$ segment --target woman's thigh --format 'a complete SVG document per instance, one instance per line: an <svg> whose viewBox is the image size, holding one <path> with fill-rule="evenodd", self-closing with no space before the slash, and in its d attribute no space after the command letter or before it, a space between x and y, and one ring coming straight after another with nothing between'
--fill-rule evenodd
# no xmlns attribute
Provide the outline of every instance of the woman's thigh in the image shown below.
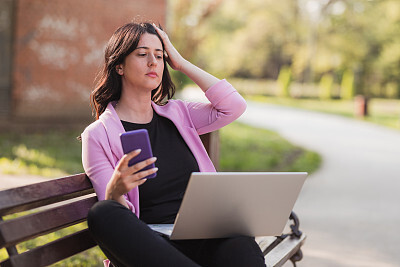
<svg viewBox="0 0 400 267"><path fill-rule="evenodd" d="M197 263L203 266L230 266L234 267L239 266L265 266L265 260L262 252L260 248L253 237L238 236L240 237L199 240L193 240L171 241L174 246L184 254L189 257Z"/></svg>
<svg viewBox="0 0 400 267"><path fill-rule="evenodd" d="M105 200L97 203L93 206L88 215L88 225L91 233L95 240L106 255L116 266L199 266L190 259L180 252L172 245L149 228L145 223L140 220L128 209L122 205L114 201Z"/></svg>

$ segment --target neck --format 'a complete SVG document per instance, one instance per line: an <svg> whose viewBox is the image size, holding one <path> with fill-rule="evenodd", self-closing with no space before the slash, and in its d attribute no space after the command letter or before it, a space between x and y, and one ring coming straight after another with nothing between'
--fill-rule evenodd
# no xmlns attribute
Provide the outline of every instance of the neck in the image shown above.
<svg viewBox="0 0 400 267"><path fill-rule="evenodd" d="M126 121L136 123L147 123L151 121L153 116L153 111L151 103L151 92L140 92L129 90L122 90L121 97L117 104L115 109L120 119Z"/></svg>

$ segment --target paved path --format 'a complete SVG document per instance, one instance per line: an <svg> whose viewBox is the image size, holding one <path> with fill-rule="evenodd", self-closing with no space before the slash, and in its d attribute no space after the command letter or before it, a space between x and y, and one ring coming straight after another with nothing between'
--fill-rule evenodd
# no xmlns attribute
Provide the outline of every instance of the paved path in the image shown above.
<svg viewBox="0 0 400 267"><path fill-rule="evenodd" d="M318 152L323 158L323 163L320 169L308 178L294 209L300 218L301 228L308 236L303 252L305 257L297 266L380 266L384 267L399 266L400 256L400 132L360 121L353 120L336 116L271 105L248 102L248 110L241 116L240 121L256 126L274 130L293 143Z"/></svg>

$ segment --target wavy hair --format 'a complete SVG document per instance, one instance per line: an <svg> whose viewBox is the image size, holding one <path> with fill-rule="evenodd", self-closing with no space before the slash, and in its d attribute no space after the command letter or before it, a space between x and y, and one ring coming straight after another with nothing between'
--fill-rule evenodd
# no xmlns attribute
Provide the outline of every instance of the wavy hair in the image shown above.
<svg viewBox="0 0 400 267"><path fill-rule="evenodd" d="M126 57L137 48L140 39L143 34L147 33L156 35L162 43L163 49L165 49L161 38L154 27L151 23L146 22L144 23L129 23L122 26L115 31L108 43L105 50L105 61L102 69L98 75L98 81L94 89L91 93L90 98L93 116L94 114L97 120L100 115L104 112L108 104L112 101L116 101L120 99L122 88L122 79L116 70L116 66L123 63ZM172 98L175 92L175 86L172 81L169 73L165 57L163 57L164 63L164 69L161 84L151 92L151 99L158 105L162 105L166 104L168 100Z"/></svg>

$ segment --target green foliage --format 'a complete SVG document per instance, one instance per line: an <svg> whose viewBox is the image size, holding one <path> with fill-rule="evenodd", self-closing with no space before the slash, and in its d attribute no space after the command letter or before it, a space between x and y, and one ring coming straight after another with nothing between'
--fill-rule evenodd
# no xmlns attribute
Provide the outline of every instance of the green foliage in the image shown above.
<svg viewBox="0 0 400 267"><path fill-rule="evenodd" d="M180 6L173 17L174 25L172 32L179 51L184 50L185 57L216 75L222 77L232 77L276 80L281 66L291 66L293 81L303 83L313 83L325 73L330 73L335 77L341 77L345 69L354 71L351 87L349 79L345 79L345 88L350 95L350 87L354 93L381 97L399 97L399 87L392 84L400 84L400 34L400 1L395 0L379 1L352 0L346 1L284 0L280 1L268 0L193 1L173 0L172 3L179 2Z"/></svg>
<svg viewBox="0 0 400 267"><path fill-rule="evenodd" d="M277 81L279 88L279 96L284 97L290 97L290 86L292 79L292 74L291 69L287 66L281 67Z"/></svg>
<svg viewBox="0 0 400 267"><path fill-rule="evenodd" d="M333 84L333 76L330 74L324 74L321 79L320 81L319 88L319 98L322 99L330 99L332 95L331 92L332 92Z"/></svg>
<svg viewBox="0 0 400 267"><path fill-rule="evenodd" d="M384 88L385 90L385 96L388 98L399 98L400 96L400 84L397 84L393 82L390 82L386 84Z"/></svg>
<svg viewBox="0 0 400 267"><path fill-rule="evenodd" d="M193 83L186 75L181 72L170 69L170 72L171 78L176 87L177 92L178 91L181 90L186 86L191 83Z"/></svg>
<svg viewBox="0 0 400 267"><path fill-rule="evenodd" d="M316 170L319 166L321 162L320 156L314 152L309 151L293 145L275 133L267 130L252 127L236 122L225 127L220 130L221 141L220 162L220 171L306 171L310 173Z"/></svg>
<svg viewBox="0 0 400 267"><path fill-rule="evenodd" d="M0 134L0 168L2 173L9 174L27 174L38 175L48 177L55 177L73 173L78 173L83 171L81 163L81 143L75 138L80 134L77 132L57 132L55 133L48 133L42 134L38 133L28 134Z"/></svg>
<svg viewBox="0 0 400 267"><path fill-rule="evenodd" d="M354 73L350 70L348 70L343 73L343 75L341 85L341 98L346 100L350 100L354 98L355 93L354 82Z"/></svg>

